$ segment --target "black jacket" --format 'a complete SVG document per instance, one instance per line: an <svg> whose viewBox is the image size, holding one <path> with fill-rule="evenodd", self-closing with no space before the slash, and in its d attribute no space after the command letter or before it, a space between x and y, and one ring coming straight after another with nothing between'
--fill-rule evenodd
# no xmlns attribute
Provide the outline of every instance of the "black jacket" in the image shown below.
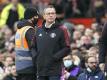
<svg viewBox="0 0 107 80"><path fill-rule="evenodd" d="M62 58L70 53L70 42L68 34L66 28L65 28L60 25L56 23L52 25L51 28L46 28L44 23L42 27L43 28L38 28L36 34L37 48L38 54L37 59L37 63L38 75L41 76L59 75L61 74L62 66L61 68L62 62Z"/></svg>
<svg viewBox="0 0 107 80"><path fill-rule="evenodd" d="M105 58L107 54L107 22L104 26L104 28L103 28L101 36L99 40L99 62L101 63L105 63Z"/></svg>
<svg viewBox="0 0 107 80"><path fill-rule="evenodd" d="M105 80L105 77L103 73L99 68L99 67L95 69L97 70L90 72L86 70L82 73L79 75L78 80Z"/></svg>

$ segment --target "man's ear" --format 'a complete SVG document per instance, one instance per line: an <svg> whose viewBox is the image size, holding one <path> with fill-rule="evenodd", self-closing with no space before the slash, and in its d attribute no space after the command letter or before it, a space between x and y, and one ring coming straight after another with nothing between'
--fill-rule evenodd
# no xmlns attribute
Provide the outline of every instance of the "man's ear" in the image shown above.
<svg viewBox="0 0 107 80"><path fill-rule="evenodd" d="M43 15L43 19L45 19L45 15Z"/></svg>

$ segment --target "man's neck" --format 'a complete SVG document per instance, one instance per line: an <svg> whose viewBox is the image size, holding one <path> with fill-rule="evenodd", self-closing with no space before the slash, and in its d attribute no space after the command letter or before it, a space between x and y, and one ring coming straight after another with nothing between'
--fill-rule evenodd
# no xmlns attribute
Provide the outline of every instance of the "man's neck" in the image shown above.
<svg viewBox="0 0 107 80"><path fill-rule="evenodd" d="M47 28L51 28L51 26L56 22L48 23L46 21L45 26Z"/></svg>

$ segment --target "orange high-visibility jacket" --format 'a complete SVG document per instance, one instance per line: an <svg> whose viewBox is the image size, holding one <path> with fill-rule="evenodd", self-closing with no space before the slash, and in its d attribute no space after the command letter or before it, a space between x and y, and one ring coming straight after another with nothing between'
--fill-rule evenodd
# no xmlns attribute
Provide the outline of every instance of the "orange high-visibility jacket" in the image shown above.
<svg viewBox="0 0 107 80"><path fill-rule="evenodd" d="M26 26L22 28L17 30L15 37L15 46L16 56L15 61L16 67L16 71L19 72L21 71L24 72L24 70L28 68L31 69L33 69L29 67L33 67L32 56L32 55L29 49L27 41L25 36L28 29L29 31L30 28L34 28L30 26ZM31 71L33 70L28 70Z"/></svg>

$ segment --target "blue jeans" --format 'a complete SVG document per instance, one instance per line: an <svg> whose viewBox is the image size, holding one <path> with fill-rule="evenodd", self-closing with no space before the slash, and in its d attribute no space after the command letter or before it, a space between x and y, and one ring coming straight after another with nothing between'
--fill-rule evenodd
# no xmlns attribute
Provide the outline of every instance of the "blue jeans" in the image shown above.
<svg viewBox="0 0 107 80"><path fill-rule="evenodd" d="M60 76L38 76L38 79L36 80L60 80Z"/></svg>

